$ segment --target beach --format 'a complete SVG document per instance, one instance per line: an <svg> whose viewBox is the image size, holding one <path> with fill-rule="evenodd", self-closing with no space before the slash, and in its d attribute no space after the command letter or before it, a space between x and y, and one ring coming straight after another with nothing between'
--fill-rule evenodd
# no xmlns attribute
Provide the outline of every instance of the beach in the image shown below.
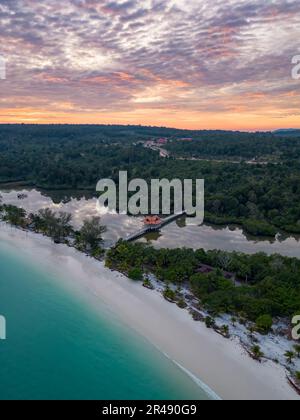
<svg viewBox="0 0 300 420"><path fill-rule="evenodd" d="M256 400L266 399L271 400L295 400L300 398L287 382L284 369L272 362L268 361L261 364L251 359L237 341L225 339L213 331L206 328L204 324L193 321L187 312L164 300L159 293L145 289L138 283L131 281L124 276L105 268L104 263L90 258L72 248L52 243L50 239L33 233L20 230L1 223L0 228L0 241L8 246L26 260L31 260L39 267L64 280L66 286L88 300L96 312L100 302L125 324L144 337L182 369L210 393L212 397L221 399Z"/></svg>

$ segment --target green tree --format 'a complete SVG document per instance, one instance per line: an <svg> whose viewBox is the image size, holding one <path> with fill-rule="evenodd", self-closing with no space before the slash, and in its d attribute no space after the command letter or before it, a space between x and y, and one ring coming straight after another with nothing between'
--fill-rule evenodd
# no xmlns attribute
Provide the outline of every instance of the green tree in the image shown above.
<svg viewBox="0 0 300 420"><path fill-rule="evenodd" d="M106 229L105 227L101 225L101 218L99 217L92 217L92 218L84 220L82 228L80 230L80 241L84 246L84 247L92 249L92 250L99 246L99 245L103 240L102 236Z"/></svg>
<svg viewBox="0 0 300 420"><path fill-rule="evenodd" d="M234 327L235 327L235 326L237 322L237 318L233 316L231 318L231 322Z"/></svg>
<svg viewBox="0 0 300 420"><path fill-rule="evenodd" d="M138 281L142 280L143 278L143 272L140 268L134 267L136 268L132 268L128 273L128 277L133 280Z"/></svg>
<svg viewBox="0 0 300 420"><path fill-rule="evenodd" d="M300 345L298 344L296 345L294 345L294 349L296 353L298 358L300 357Z"/></svg>
<svg viewBox="0 0 300 420"><path fill-rule="evenodd" d="M208 316L205 319L205 323L207 328L209 329L214 327L215 325L215 321L212 317Z"/></svg>
<svg viewBox="0 0 300 420"><path fill-rule="evenodd" d="M26 213L24 209L16 207L17 206L8 205L4 205L3 208L5 213L4 218L4 220L13 225L18 226L23 226L25 221Z"/></svg>
<svg viewBox="0 0 300 420"><path fill-rule="evenodd" d="M176 300L176 295L175 291L174 291L168 286L167 285L164 291L163 295L165 298L166 299L170 301L175 302Z"/></svg>
<svg viewBox="0 0 300 420"><path fill-rule="evenodd" d="M295 357L295 353L291 351L287 351L285 354L286 359L289 364L291 364L293 360Z"/></svg>
<svg viewBox="0 0 300 420"><path fill-rule="evenodd" d="M269 315L263 315L256 319L256 326L258 330L264 334L267 334L271 330L273 323L272 317Z"/></svg>
<svg viewBox="0 0 300 420"><path fill-rule="evenodd" d="M70 223L72 219L71 214L64 212L59 212L58 215L52 210L48 208L44 209L41 209L36 217L32 218L35 222L37 227L46 234L53 238L55 241L60 242L62 238L64 238L68 236L72 230Z"/></svg>
<svg viewBox="0 0 300 420"><path fill-rule="evenodd" d="M264 354L261 350L260 346L256 345L254 346L253 346L251 350L252 354L255 359L260 361L263 356L264 358Z"/></svg>
<svg viewBox="0 0 300 420"><path fill-rule="evenodd" d="M223 325L220 330L223 335L227 337L231 336L230 335L230 333L229 326L225 325Z"/></svg>

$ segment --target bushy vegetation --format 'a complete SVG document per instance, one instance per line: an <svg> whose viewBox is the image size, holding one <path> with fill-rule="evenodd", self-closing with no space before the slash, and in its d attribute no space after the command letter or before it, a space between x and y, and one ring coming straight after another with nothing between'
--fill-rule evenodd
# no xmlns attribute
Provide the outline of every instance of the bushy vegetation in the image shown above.
<svg viewBox="0 0 300 420"><path fill-rule="evenodd" d="M271 329L273 324L273 320L271 316L269 315L261 315L256 321L256 326L258 330L259 331L264 334L267 334Z"/></svg>
<svg viewBox="0 0 300 420"><path fill-rule="evenodd" d="M123 272L128 273L137 268L144 272L151 272L166 283L167 289L170 283L179 286L188 285L201 303L213 316L223 313L227 313L246 318L256 323L261 332L267 332L271 329L273 317L290 317L300 312L300 263L298 259L283 257L278 255L268 256L262 253L254 255L248 255L237 253L228 253L220 251L211 251L184 249L177 249L173 250L163 249L158 250L143 244L136 244L121 242L107 253L107 265ZM211 267L211 271L204 273L200 271L202 266Z"/></svg>
<svg viewBox="0 0 300 420"><path fill-rule="evenodd" d="M129 278L133 280L142 280L143 278L143 271L139 268L133 267L135 268L130 269L128 273Z"/></svg>

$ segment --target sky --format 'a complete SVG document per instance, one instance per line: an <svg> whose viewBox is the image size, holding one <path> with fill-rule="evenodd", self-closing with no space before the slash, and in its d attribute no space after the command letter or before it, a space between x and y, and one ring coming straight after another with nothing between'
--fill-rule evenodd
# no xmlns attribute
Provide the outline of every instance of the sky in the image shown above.
<svg viewBox="0 0 300 420"><path fill-rule="evenodd" d="M40 123L137 124L196 129L267 130L282 128L300 127L300 79L292 79L292 58L300 54L300 0L120 0L0 0L0 58L6 62L6 80L0 80L0 123Z"/></svg>

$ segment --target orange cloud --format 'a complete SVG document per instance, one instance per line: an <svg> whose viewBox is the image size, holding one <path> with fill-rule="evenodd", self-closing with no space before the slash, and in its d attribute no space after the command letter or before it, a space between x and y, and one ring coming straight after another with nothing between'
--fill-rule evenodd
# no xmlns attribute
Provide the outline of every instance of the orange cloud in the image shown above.
<svg viewBox="0 0 300 420"><path fill-rule="evenodd" d="M138 108L133 111L123 112L77 112L71 109L70 104L65 104L65 108L61 106L59 111L50 110L45 107L40 109L23 107L18 109L10 108L0 110L0 123L26 123L53 124L57 123L74 124L138 124L147 125L166 126L184 129L216 129L239 130L251 131L262 130L273 130L279 128L288 128L292 126L299 127L299 115L295 114L286 116L283 119L281 114L277 114L270 111L260 115L248 112L243 109L236 108L234 112L225 112L221 114L217 114L213 112L197 112L189 110L172 110L160 108L154 110L150 108Z"/></svg>
<svg viewBox="0 0 300 420"><path fill-rule="evenodd" d="M36 79L40 79L40 80L52 83L66 83L67 81L67 79L62 77L54 76L50 74L45 73L41 73L36 76Z"/></svg>

